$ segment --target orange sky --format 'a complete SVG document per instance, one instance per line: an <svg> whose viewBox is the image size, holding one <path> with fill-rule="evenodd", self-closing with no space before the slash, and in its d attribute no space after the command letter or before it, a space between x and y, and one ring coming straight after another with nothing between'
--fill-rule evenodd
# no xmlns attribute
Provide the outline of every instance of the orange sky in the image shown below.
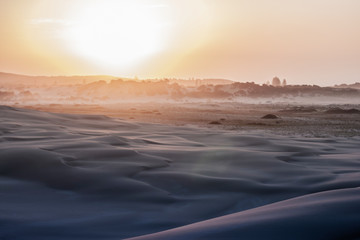
<svg viewBox="0 0 360 240"><path fill-rule="evenodd" d="M293 84L307 84L330 85L334 84L360 82L360 1L355 0L190 0L33 0L0 0L0 71L36 75L73 75L106 74L128 77L176 77L225 78L240 81L252 81L262 84L276 75Z"/></svg>

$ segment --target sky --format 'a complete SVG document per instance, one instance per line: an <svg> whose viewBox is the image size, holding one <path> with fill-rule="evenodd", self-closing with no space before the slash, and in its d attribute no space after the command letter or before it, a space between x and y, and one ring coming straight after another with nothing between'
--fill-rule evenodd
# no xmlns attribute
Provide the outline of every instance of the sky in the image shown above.
<svg viewBox="0 0 360 240"><path fill-rule="evenodd" d="M234 81L264 83L274 77L285 78L289 84L313 84L325 86L343 83L360 82L360 1L356 0L0 0L0 71L31 75L85 75L104 74L122 77L155 78L171 77L182 78L221 78L230 79Z"/></svg>

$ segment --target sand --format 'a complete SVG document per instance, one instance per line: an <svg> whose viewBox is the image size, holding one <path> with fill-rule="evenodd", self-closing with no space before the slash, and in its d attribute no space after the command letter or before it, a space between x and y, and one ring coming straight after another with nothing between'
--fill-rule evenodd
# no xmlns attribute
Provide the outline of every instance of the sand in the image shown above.
<svg viewBox="0 0 360 240"><path fill-rule="evenodd" d="M54 104L50 104L22 106L31 109L61 113L90 114L96 114L119 118L132 122L139 122L156 123L179 126L195 126L203 128L208 128L220 130L239 131L249 131L260 130L272 134L292 136L315 137L345 137L360 136L360 114L355 111L349 111L349 113L343 113L347 110L360 110L360 104L299 104L277 103L259 104L235 102L160 102L120 103L115 104L92 105ZM269 114L279 117L276 119L264 119L263 117ZM344 111L339 113L339 109L343 109Z"/></svg>
<svg viewBox="0 0 360 240"><path fill-rule="evenodd" d="M360 137L357 133L358 115L344 116L348 121L340 126L345 130L319 137L314 134L305 136L301 132L301 128L292 127L297 120L289 120L290 135L274 122L252 126L242 125L234 130L228 129L226 124L209 125L205 122L183 121L169 126L169 116L158 123L141 122L140 116L165 116L161 107L156 110L162 114L144 113L136 115L137 119L115 118L102 115L52 113L20 108L0 106L0 239L197 239L360 239L360 166L359 149ZM324 115L321 108L319 113L284 113L266 108L267 113L276 113L282 120L288 118L320 119L335 127L340 121L338 116ZM255 114L242 115L243 121L281 121L277 119L260 119L264 111L260 111ZM230 112L225 121L217 118L211 120L226 122L233 116ZM352 134L346 135L348 129L353 129ZM348 128L347 122L354 124ZM326 119L333 118L335 123ZM313 129L317 128L314 120Z"/></svg>

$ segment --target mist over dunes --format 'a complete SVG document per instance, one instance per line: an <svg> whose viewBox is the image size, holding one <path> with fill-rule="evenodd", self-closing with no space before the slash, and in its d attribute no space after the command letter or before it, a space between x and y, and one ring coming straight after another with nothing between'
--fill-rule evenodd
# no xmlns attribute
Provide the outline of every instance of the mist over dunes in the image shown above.
<svg viewBox="0 0 360 240"><path fill-rule="evenodd" d="M138 80L140 79L121 79L110 76L63 76L41 77L0 73L0 99L5 103L17 103L22 104L29 103L33 104L40 103L97 103L102 104L119 102L124 101L195 101L200 100L205 101L209 99L220 101L237 101L241 102L245 99L260 99L287 102L295 102L299 99L306 100L310 98L322 98L322 102L326 102L326 99L343 102L347 100L360 98L360 91L356 84L350 85L342 85L331 87L322 87L315 85L290 85L272 84L268 83L259 85L252 82L241 83L223 79L191 79L187 80L172 78Z"/></svg>

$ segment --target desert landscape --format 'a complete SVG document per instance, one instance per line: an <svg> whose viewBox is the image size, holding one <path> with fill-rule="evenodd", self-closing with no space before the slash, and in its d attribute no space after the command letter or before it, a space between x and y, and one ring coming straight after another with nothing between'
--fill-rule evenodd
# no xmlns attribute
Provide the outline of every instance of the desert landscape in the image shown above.
<svg viewBox="0 0 360 240"><path fill-rule="evenodd" d="M240 240L360 240L360 27L360 0L339 1L317 0L288 1L248 0L91 0L53 1L33 0L0 0L0 240Z"/></svg>
<svg viewBox="0 0 360 240"><path fill-rule="evenodd" d="M5 223L0 232L5 239L134 239L237 239L241 236L247 239L355 239L360 236L359 172L360 104L351 104L352 98L341 97L346 104L330 103L332 99L314 104L309 103L319 98L325 100L326 96L308 98L301 103L301 97L285 103L288 98L248 98L241 101L233 101L205 96L201 98L176 100L142 96L142 99L93 104L67 103L38 99L36 105L25 101L1 106L1 123L0 152L1 166L2 218Z"/></svg>
<svg viewBox="0 0 360 240"><path fill-rule="evenodd" d="M208 125L193 111L178 107L176 112L189 116L170 126L171 115L160 120L167 123L156 124L148 118L136 116L144 122L89 114L95 108L89 108L87 114L55 113L1 106L1 142L0 153L1 165L2 220L1 235L6 239L89 239L95 236L99 239L125 239L141 235L137 239L238 239L239 235L247 239L277 238L288 239L354 239L359 236L359 149L359 115L341 114L341 119L332 123L336 117L332 116L330 120L319 114L315 117L296 116L307 123L304 127L295 120L286 123L290 115L282 116L280 126L272 119L258 119L259 111L252 114L249 109L242 112L241 116L245 116L242 125L212 124ZM217 115L207 111L206 115L216 119ZM324 128L320 126L326 122L330 124ZM59 110L65 112L66 107Z"/></svg>

